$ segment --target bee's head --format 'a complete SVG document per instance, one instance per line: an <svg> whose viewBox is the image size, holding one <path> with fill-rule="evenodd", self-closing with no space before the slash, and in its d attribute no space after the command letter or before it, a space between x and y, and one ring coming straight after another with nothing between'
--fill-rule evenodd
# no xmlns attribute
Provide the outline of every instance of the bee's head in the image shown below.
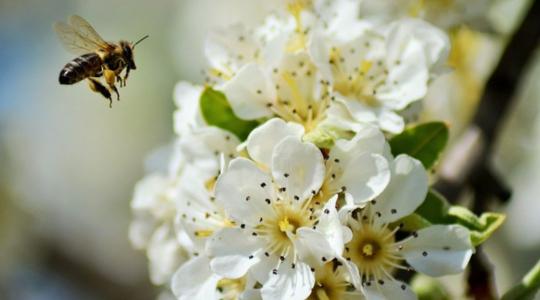
<svg viewBox="0 0 540 300"><path fill-rule="evenodd" d="M136 45L143 41L145 39L149 37L148 34L137 41L133 43L131 43L124 41L120 42L121 48L122 46L123 55L129 68L132 69L136 69L136 64L135 66L133 55L133 51Z"/></svg>
<svg viewBox="0 0 540 300"><path fill-rule="evenodd" d="M122 50L122 55L129 69L136 69L136 66L134 61L133 52L133 47L130 42L124 41L120 41L120 46Z"/></svg>

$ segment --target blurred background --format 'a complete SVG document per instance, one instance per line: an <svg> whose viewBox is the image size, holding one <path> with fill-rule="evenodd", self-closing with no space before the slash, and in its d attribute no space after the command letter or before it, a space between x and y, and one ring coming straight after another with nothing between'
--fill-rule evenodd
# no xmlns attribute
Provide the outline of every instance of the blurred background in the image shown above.
<svg viewBox="0 0 540 300"><path fill-rule="evenodd" d="M160 290L149 283L145 255L132 249L127 233L131 215L129 204L135 182L145 174L145 160L154 149L173 140L172 114L175 108L172 97L173 85L181 79L202 83L201 71L205 66L203 47L204 38L209 29L239 22L251 25L259 23L281 1L245 0L162 0L158 2L125 0L47 0L0 0L0 299L154 299ZM537 56L520 88L519 96L505 125L494 161L499 171L512 187L514 194L508 206L494 209L508 213L507 222L488 244L486 251L495 268L498 291L504 291L515 283L540 256L540 204L538 200L540 171L540 61ZM120 90L122 100L109 109L107 101L89 90L85 82L72 86L59 86L58 72L73 56L62 48L52 29L53 21L66 20L73 13L88 19L105 39L115 41L120 39L135 40L146 34L151 37L136 48L135 58L138 67L130 76L128 86ZM504 44L530 1L524 0L491 1L489 9L483 12L490 24L489 29L464 42L468 48L474 40L477 54L464 63L477 81L477 93L457 100L443 96L452 93L452 87L441 81L431 93L426 106L434 118L443 118L451 124L457 139L473 113L482 84L496 63ZM448 282L458 282L460 278L448 278Z"/></svg>

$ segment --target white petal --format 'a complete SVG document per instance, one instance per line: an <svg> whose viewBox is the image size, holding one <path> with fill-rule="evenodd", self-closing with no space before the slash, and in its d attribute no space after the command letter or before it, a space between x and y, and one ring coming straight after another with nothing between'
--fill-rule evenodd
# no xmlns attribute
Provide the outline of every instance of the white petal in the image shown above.
<svg viewBox="0 0 540 300"><path fill-rule="evenodd" d="M378 115L378 124L381 129L388 132L396 134L400 133L403 131L405 124L403 118L399 115L391 111L387 110L382 110Z"/></svg>
<svg viewBox="0 0 540 300"><path fill-rule="evenodd" d="M295 249L298 253L299 257L305 262L311 265L320 265L327 261L329 261L336 257L336 252L326 235L314 229L306 227L302 227L297 230L297 235L294 243Z"/></svg>
<svg viewBox="0 0 540 300"><path fill-rule="evenodd" d="M200 177L196 172L192 172L189 176L182 178L181 184L178 190L178 196L177 205L178 209L177 220L182 229L190 238L195 243L200 247L204 247L207 235L199 236L198 232L207 232L210 234L222 228L227 221L227 218L221 207L217 206L215 201L212 201L211 195L206 188Z"/></svg>
<svg viewBox="0 0 540 300"><path fill-rule="evenodd" d="M239 228L225 228L212 237L207 244L207 251L209 255L214 257L210 263L212 270L218 274L228 278L238 278L246 274L249 269L260 261L258 253L262 246L260 239L251 235L251 233Z"/></svg>
<svg viewBox="0 0 540 300"><path fill-rule="evenodd" d="M270 276L275 276L272 272L275 267L280 263L280 259L278 255L270 255L268 258L266 255L261 257L259 263L251 267L249 271L249 276L255 280L259 282L266 282Z"/></svg>
<svg viewBox="0 0 540 300"><path fill-rule="evenodd" d="M383 133L375 126L365 126L356 133L354 137L350 140L341 139L336 141L335 146L330 153L330 158L337 158L346 164L347 162L347 158L355 157L363 153L374 153L382 155L386 157L388 156L389 149Z"/></svg>
<svg viewBox="0 0 540 300"><path fill-rule="evenodd" d="M326 119L322 121L319 126L323 126L327 125L331 127L342 129L346 131L358 132L366 125L359 122L353 118L345 104L334 100L326 110Z"/></svg>
<svg viewBox="0 0 540 300"><path fill-rule="evenodd" d="M271 206L267 203L266 199L275 200L273 183L269 175L263 172L251 161L244 158L238 158L231 161L228 169L218 178L215 190L216 200L226 211L232 218L240 222L253 225L257 224L260 217L272 214Z"/></svg>
<svg viewBox="0 0 540 300"><path fill-rule="evenodd" d="M450 42L447 34L440 29L420 19L404 19L393 23L389 27L388 35L389 45L389 49L398 49L408 42L414 40L421 43L423 52L425 56L425 60L428 66L435 71L440 68L446 63L450 48Z"/></svg>
<svg viewBox="0 0 540 300"><path fill-rule="evenodd" d="M173 230L166 224L155 231L149 243L147 253L150 277L152 283L159 285L168 282L175 271L187 258L187 254L180 246L177 241Z"/></svg>
<svg viewBox="0 0 540 300"><path fill-rule="evenodd" d="M181 135L191 128L201 126L205 124L199 110L199 101L202 91L202 87L193 85L190 83L182 81L176 84L174 91L174 99L178 109L174 114L174 127L176 134Z"/></svg>
<svg viewBox="0 0 540 300"><path fill-rule="evenodd" d="M300 139L304 132L303 126L291 122L287 123L281 119L277 118L273 118L262 125L254 129L249 135L247 139L247 149L250 156L252 158L256 161L268 167L270 167L272 160L272 154L275 146L286 137L291 136L296 137Z"/></svg>
<svg viewBox="0 0 540 300"><path fill-rule="evenodd" d="M210 126L196 129L182 136L177 143L178 151L182 153L182 158L185 162L183 168L187 166L193 166L201 172L202 180L207 180L217 175L220 169L220 154L224 154L226 158L237 156L236 148L240 141L231 133L216 127ZM187 173L184 169L184 173Z"/></svg>
<svg viewBox="0 0 540 300"><path fill-rule="evenodd" d="M409 264L416 270L431 276L440 276L458 273L464 271L474 250L471 244L469 231L465 228L459 225L434 225L417 232L418 236L404 243L403 247L402 254Z"/></svg>
<svg viewBox="0 0 540 300"><path fill-rule="evenodd" d="M427 84L429 77L429 71L426 65L422 45L417 41L411 40L403 50L398 58L393 58L387 63L392 65L389 70L385 83L377 88L377 99L384 102L384 106L388 107L395 110L401 110L411 103L424 97L427 92ZM395 65L396 59L402 63Z"/></svg>
<svg viewBox="0 0 540 300"><path fill-rule="evenodd" d="M407 155L403 154L396 157L392 164L391 169L392 173L390 182L386 188L376 201L373 207L374 211L381 214L380 220L384 222L392 222L410 214L415 211L417 207L421 205L426 196L428 188L428 178L427 173L421 162Z"/></svg>
<svg viewBox="0 0 540 300"><path fill-rule="evenodd" d="M256 289L252 288L253 289L246 289L240 296L240 300L262 300L261 292L260 289Z"/></svg>
<svg viewBox="0 0 540 300"><path fill-rule="evenodd" d="M364 292L367 300L392 300L396 299L405 300L413 300L418 298L410 288L410 287L404 283L399 281L385 280L383 284L375 281L371 281L368 285L364 283Z"/></svg>
<svg viewBox="0 0 540 300"><path fill-rule="evenodd" d="M343 266L347 271L350 277L349 278L350 283L358 290L362 290L363 289L362 284L362 278L359 271L358 266L353 262L349 260L347 260L343 257L342 256L338 257L338 259L340 263L341 262Z"/></svg>
<svg viewBox="0 0 540 300"><path fill-rule="evenodd" d="M324 79L328 80L331 84L333 81L332 77L332 72L329 62L328 64L329 58L329 52L327 48L327 43L325 43L324 38L316 31L311 37L308 46L308 52L314 63L318 68L322 75Z"/></svg>
<svg viewBox="0 0 540 300"><path fill-rule="evenodd" d="M345 97L341 97L337 99L343 102L354 119L359 122L368 123L373 123L377 121L377 114L375 109L369 106L365 105L360 101L356 99L350 99Z"/></svg>
<svg viewBox="0 0 540 300"><path fill-rule="evenodd" d="M300 203L309 197L320 188L324 179L325 173L324 159L319 149L311 143L304 143L294 137L287 137L276 146L272 158L272 174L275 181L280 187L285 187L288 194L292 199L295 196L299 197Z"/></svg>
<svg viewBox="0 0 540 300"><path fill-rule="evenodd" d="M254 57L258 49L258 48L255 42L244 26L240 24L235 24L225 29L221 29L209 32L209 33L205 42L205 54L211 66L223 72L236 71L246 61Z"/></svg>
<svg viewBox="0 0 540 300"><path fill-rule="evenodd" d="M170 180L166 177L159 174L151 174L146 176L136 184L135 188L134 197L131 203L131 208L135 211L142 211L147 212L158 218L163 218L172 213L174 214L175 209L173 200L174 196L174 192L172 188Z"/></svg>
<svg viewBox="0 0 540 300"><path fill-rule="evenodd" d="M172 278L171 284L171 288L175 296L180 300L197 299L218 299L219 295L216 288L217 284L221 277L211 271L209 259L205 256L199 256L191 259L181 266L175 273Z"/></svg>
<svg viewBox="0 0 540 300"><path fill-rule="evenodd" d="M153 233L157 226L158 221L148 213L136 213L134 219L130 224L128 233L130 241L134 248L141 250L147 247L149 241Z"/></svg>
<svg viewBox="0 0 540 300"><path fill-rule="evenodd" d="M336 203L339 196L335 195L325 205L323 209L323 213L318 217L319 222L316 227L318 231L324 234L331 245L335 255L341 255L343 252L345 243L349 242L352 237L352 233L348 227L342 225L339 218L338 213L336 209Z"/></svg>
<svg viewBox="0 0 540 300"><path fill-rule="evenodd" d="M289 264L282 264L278 270L278 274L270 276L269 280L264 283L261 290L262 298L266 300L305 300L310 294L315 281L314 275L307 264L298 261L294 269Z"/></svg>
<svg viewBox="0 0 540 300"><path fill-rule="evenodd" d="M381 155L369 153L365 153L358 156L349 161L343 168L343 173L334 181L330 183L335 189L344 188L346 192L352 196L355 204L362 204L378 196L386 187L390 179L390 171L388 161Z"/></svg>
<svg viewBox="0 0 540 300"><path fill-rule="evenodd" d="M249 64L241 68L236 75L229 81L223 85L222 90L226 96L235 114L242 119L255 119L270 115L273 113L267 105L275 100L275 91L270 80L265 75L261 69L256 64Z"/></svg>

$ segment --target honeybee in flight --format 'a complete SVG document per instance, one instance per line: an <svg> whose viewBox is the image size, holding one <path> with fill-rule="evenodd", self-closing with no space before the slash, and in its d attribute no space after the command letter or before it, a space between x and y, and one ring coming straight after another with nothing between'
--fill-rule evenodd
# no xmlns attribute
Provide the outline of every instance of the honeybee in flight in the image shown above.
<svg viewBox="0 0 540 300"><path fill-rule="evenodd" d="M68 24L61 22L54 23L54 29L63 45L69 52L80 55L66 64L60 72L59 79L60 84L74 84L84 79L88 80L89 87L94 91L99 93L109 100L109 106L112 107L111 91L117 94L117 100L121 99L115 84L116 80L120 83L120 87L125 86L130 70L135 70L136 68L133 55L133 51L136 45L148 37L148 34L134 43L121 40L117 43L112 43L104 41L91 25L80 16L74 15L69 17ZM108 87L107 89L98 79L103 76ZM121 72L125 69L125 75L121 78Z"/></svg>

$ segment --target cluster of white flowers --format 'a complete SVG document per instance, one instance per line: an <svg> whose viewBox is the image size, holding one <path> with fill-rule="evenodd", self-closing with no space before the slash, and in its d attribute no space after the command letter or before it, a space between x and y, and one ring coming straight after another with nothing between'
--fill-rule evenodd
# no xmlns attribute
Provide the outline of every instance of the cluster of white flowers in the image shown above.
<svg viewBox="0 0 540 300"><path fill-rule="evenodd" d="M396 270L414 270L433 276L462 272L474 250L467 229L458 225L434 225L406 235L398 221L412 213L423 203L428 191L428 174L421 162L405 154L393 156L386 137L403 131L408 116L414 114L426 93L430 80L444 69L449 43L445 33L421 20L404 19L383 25L359 19L358 0L288 2L286 13L271 16L258 28L246 29L239 25L210 34L205 49L209 62L207 84L225 95L236 117L261 123L243 141L224 129L207 125L198 104L205 88L182 82L176 88L175 130L178 136L168 175L148 175L137 185L132 207L136 215L129 232L134 245L147 251L152 283L169 286L177 299L412 299L416 297L408 285L394 278ZM318 136L333 133L333 142L320 146Z"/></svg>

